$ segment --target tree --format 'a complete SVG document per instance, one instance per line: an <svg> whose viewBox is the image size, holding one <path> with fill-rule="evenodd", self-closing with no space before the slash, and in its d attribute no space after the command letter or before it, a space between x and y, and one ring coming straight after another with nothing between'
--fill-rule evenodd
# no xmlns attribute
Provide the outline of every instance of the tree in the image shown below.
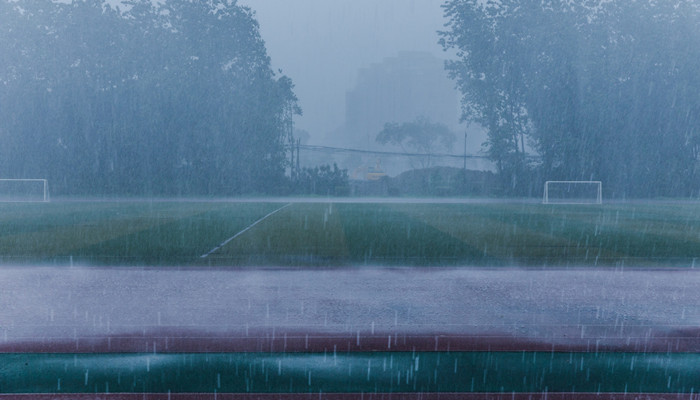
<svg viewBox="0 0 700 400"><path fill-rule="evenodd" d="M304 167L300 170L295 184L294 191L301 194L328 195L347 195L349 191L349 177L346 169L341 169L334 163L332 167L328 164L314 167Z"/></svg>
<svg viewBox="0 0 700 400"><path fill-rule="evenodd" d="M53 193L195 195L220 195L275 191L285 184L285 125L290 113L300 113L290 78L273 73L253 12L231 1L172 1L155 3L148 0L131 1L129 11L114 10L100 2L75 1L68 5L47 0L0 1L11 22L0 30L0 55L0 76L0 165L0 174L5 176L50 178Z"/></svg>
<svg viewBox="0 0 700 400"><path fill-rule="evenodd" d="M524 33L525 26L521 25L529 14L530 5L511 0L495 3L466 0L448 2L445 6L445 12L454 30L442 33L441 44L446 48L458 48L458 59L447 62L447 68L463 95L462 121L478 123L487 129L486 152L494 162L505 185L515 190L522 180L518 178L527 167L526 141L532 127L526 104L528 81L522 77L529 72L524 54L529 44L530 36ZM511 22L511 17L519 20Z"/></svg>
<svg viewBox="0 0 700 400"><path fill-rule="evenodd" d="M431 162L430 155L440 148L449 150L456 140L455 135L446 125L439 123L435 123L425 117L418 117L413 122L397 123L386 123L383 129L376 135L376 142L383 144L391 144L399 146L407 153L407 148L415 152L421 153L425 156L421 163L422 168L428 168Z"/></svg>
<svg viewBox="0 0 700 400"><path fill-rule="evenodd" d="M444 49L456 49L457 57L446 66L462 93L462 119L481 124L489 130L488 151L507 183L519 174L527 176L526 144L539 153L538 174L549 179L604 180L607 193L617 196L687 195L699 188L696 177L697 155L689 144L698 134L695 117L700 109L700 98L689 94L700 90L700 79L691 72L700 69L700 7L692 1L660 2L648 0L627 2L546 0L542 2L459 0L449 0L444 6L448 29L440 34Z"/></svg>

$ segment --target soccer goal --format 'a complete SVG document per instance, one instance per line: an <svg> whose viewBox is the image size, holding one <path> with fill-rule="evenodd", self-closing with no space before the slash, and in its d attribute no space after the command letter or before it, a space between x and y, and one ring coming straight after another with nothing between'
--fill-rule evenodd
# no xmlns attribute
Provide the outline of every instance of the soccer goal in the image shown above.
<svg viewBox="0 0 700 400"><path fill-rule="evenodd" d="M544 187L543 204L602 204L602 183L599 181L546 181Z"/></svg>
<svg viewBox="0 0 700 400"><path fill-rule="evenodd" d="M0 202L49 202L48 180L44 179L0 179Z"/></svg>

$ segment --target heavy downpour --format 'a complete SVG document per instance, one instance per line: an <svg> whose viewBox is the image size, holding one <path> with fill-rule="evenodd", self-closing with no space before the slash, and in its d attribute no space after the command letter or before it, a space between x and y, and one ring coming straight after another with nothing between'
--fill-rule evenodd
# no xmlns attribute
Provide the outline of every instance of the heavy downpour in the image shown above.
<svg viewBox="0 0 700 400"><path fill-rule="evenodd" d="M685 0L0 0L0 400L39 399L255 399L696 400L700 385L700 3Z"/></svg>

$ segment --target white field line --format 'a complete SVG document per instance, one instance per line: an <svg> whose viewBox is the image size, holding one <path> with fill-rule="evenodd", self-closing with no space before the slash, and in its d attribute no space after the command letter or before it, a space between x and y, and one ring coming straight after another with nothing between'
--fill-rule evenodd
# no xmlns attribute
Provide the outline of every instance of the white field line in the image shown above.
<svg viewBox="0 0 700 400"><path fill-rule="evenodd" d="M292 205L294 203L287 203L287 204L269 213L263 217L254 222L250 225L244 229L224 241L214 248L208 252L200 256L200 258L205 258L217 251L224 246L236 238L249 230L259 223L278 212L287 207Z"/></svg>

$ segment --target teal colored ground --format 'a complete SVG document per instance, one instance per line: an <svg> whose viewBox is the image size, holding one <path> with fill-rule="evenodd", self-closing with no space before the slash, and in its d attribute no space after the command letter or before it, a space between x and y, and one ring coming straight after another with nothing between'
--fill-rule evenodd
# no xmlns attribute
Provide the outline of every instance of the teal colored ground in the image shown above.
<svg viewBox="0 0 700 400"><path fill-rule="evenodd" d="M168 266L355 266L359 265L432 266L464 265L469 266L627 266L644 267L693 266L700 253L700 204L680 203L581 205L550 205L515 203L478 204L408 203L294 203L282 209L287 203L243 202L88 202L12 203L0 204L0 264L40 263L61 264ZM235 238L214 252L218 245L238 234Z"/></svg>
<svg viewBox="0 0 700 400"><path fill-rule="evenodd" d="M282 393L461 392L482 392L513 393L536 392L643 393L697 393L700 383L700 355L676 353L608 353L498 352L414 352L337 353L330 352L321 354L297 353L163 354L0 354L0 393L194 393Z"/></svg>

